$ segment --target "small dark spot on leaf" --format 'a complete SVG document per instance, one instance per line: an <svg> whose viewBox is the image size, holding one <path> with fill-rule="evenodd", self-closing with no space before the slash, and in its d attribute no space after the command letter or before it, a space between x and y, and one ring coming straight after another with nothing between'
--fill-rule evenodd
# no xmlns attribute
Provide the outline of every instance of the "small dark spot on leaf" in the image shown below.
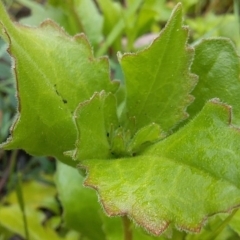
<svg viewBox="0 0 240 240"><path fill-rule="evenodd" d="M106 136L109 137L109 132L107 132Z"/></svg>
<svg viewBox="0 0 240 240"><path fill-rule="evenodd" d="M67 102L67 100L63 99L63 103L66 104Z"/></svg>

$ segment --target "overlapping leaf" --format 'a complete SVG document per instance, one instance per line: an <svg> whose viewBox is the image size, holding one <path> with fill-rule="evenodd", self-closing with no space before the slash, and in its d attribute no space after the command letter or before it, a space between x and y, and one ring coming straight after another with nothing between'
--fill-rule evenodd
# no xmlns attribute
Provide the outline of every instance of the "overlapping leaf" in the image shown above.
<svg viewBox="0 0 240 240"><path fill-rule="evenodd" d="M224 102L230 104L233 108L233 123L240 125L240 77L240 60L234 47L230 40L221 38L215 39L208 39L204 40L199 44L195 48L195 56L192 67L192 71L199 76L199 81L192 93L196 99L188 108L188 112L190 115L192 117L197 114L208 100L215 97L219 98Z"/></svg>
<svg viewBox="0 0 240 240"><path fill-rule="evenodd" d="M182 16L181 5L178 5L165 29L149 48L135 54L126 54L120 57L126 80L126 102L121 121L125 128L119 126L116 111L116 100L113 94L117 86L110 82L108 65L105 59L95 59L88 43L82 34L70 39L60 28L50 21L45 22L38 28L33 29L12 24L0 3L0 22L3 35L10 45L10 51L16 60L15 68L19 100L19 115L14 125L12 138L3 146L7 149L22 148L32 154L41 155L52 155L69 164L74 163L62 153L76 148L73 157L82 162L82 167L87 169L88 173L85 185L97 189L106 212L111 216L126 215L155 235L159 235L171 224L178 228L198 232L209 215L224 211L228 211L240 205L240 168L239 153L240 130L232 126L231 107L216 100L209 101L202 110L205 101L212 97L218 97L234 106L234 123L238 123L238 89L239 61L232 47L223 40L208 42L197 47L199 51L192 69L203 79L202 84L195 92L197 99L190 112L193 116L200 111L198 115L182 129L165 139L154 144L159 138L161 128L167 132L187 117L186 109L192 100L190 93L196 82L196 76L190 73L193 51L187 46L188 32L182 25ZM78 230L78 223L87 236L95 235L86 225L85 219L74 218L74 208L84 214L91 220L82 204L75 205L77 199L71 198L74 189L64 192L69 183L59 174L58 181L62 201L67 210L66 217L68 223ZM220 84L216 82L218 66L214 66L231 56L222 69ZM126 152L128 146L137 156L129 158ZM205 50L214 49L214 55L206 56ZM211 68L205 76L201 67L209 67L209 63ZM76 196L83 194L81 187L75 192ZM211 94L202 94L205 86ZM113 148L118 158L113 161ZM98 228L100 235L96 236L102 238L103 232ZM227 77L232 78L225 86ZM227 87L231 93L222 90ZM133 132L130 139L129 128ZM95 211L95 205L89 202ZM97 215L97 222L102 223ZM215 54L219 51L220 58ZM213 84L207 88L208 83Z"/></svg>
<svg viewBox="0 0 240 240"><path fill-rule="evenodd" d="M112 158L111 147L111 140L113 137L114 130L118 127L118 120L117 116L116 99L113 94L107 94L104 92L94 94L90 100L86 101L79 105L75 112L74 116L76 124L78 131L78 139L76 143L76 149L73 153L73 158L76 159L81 160L97 158L101 159Z"/></svg>
<svg viewBox="0 0 240 240"><path fill-rule="evenodd" d="M168 23L157 39L153 42L149 48L135 54L125 54L119 58L125 76L126 84L126 105L125 114L127 119L136 118L135 127L130 127L133 132L153 122L157 123L164 131L168 131L181 121L187 117L186 108L192 101L192 98L189 94L196 82L196 76L190 73L189 69L192 61L193 53L193 49L189 48L186 44L188 37L188 29L182 26L182 12L181 5L177 5ZM123 116L123 121L127 121Z"/></svg>
<svg viewBox="0 0 240 240"><path fill-rule="evenodd" d="M88 189L83 186L84 177L79 174L77 170L62 163L58 162L56 178L55 178L59 195L59 197L64 209L64 214L63 218L68 228L74 229L82 234L82 236L87 237L90 239L99 240L105 239L114 240L122 240L124 232L123 233L122 218L110 218L105 215L100 206L97 200L96 193L92 189ZM136 228L132 228L133 234L133 240L148 240L157 239L143 233L140 228ZM166 237L160 237L159 240L166 240Z"/></svg>
<svg viewBox="0 0 240 240"><path fill-rule="evenodd" d="M240 129L234 128L231 124L231 108L213 99L204 108L196 118L181 130L162 141L151 146L140 155L133 158L123 158L110 161L104 160L84 160L83 165L89 173L85 185L93 187L97 189L106 212L110 215L127 215L150 232L157 235L164 231L170 223L181 229L199 232L207 217L219 212L228 210L240 204L240 163L239 159L240 149L236 143L240 141Z"/></svg>
<svg viewBox="0 0 240 240"><path fill-rule="evenodd" d="M76 149L73 151L69 151L71 156L79 161L89 159L108 159L119 156L126 155L134 155L145 147L151 143L156 141L165 136L157 124L153 123L139 130L132 139L130 139L129 132L124 130L119 124L117 113L117 105L115 96L111 93L107 94L104 92L99 93L95 93L91 99L80 104L75 111L74 117L78 132L78 139L76 142Z"/></svg>
<svg viewBox="0 0 240 240"><path fill-rule="evenodd" d="M86 237L92 239L101 240L105 238L104 233L102 228L101 211L102 211L100 205L98 204L97 197L93 190L84 188L82 184L84 177L79 174L77 170L64 164L59 162L57 166L57 172L55 180L56 180L57 188L59 193L59 197L64 209L64 220L68 228L76 230Z"/></svg>
<svg viewBox="0 0 240 240"><path fill-rule="evenodd" d="M72 164L74 163L70 158L63 155L63 152L73 149L77 134L76 128L72 119L72 114L79 103L88 99L92 96L95 91L115 92L117 85L110 82L108 60L105 58L94 59L91 48L84 35L78 35L72 38L68 36L54 23L50 21L43 22L39 28L29 28L13 24L0 3L0 16L1 28L3 35L10 45L10 53L15 59L15 71L17 80L17 84L19 105L19 114L13 127L12 137L8 142L3 145L5 149L21 148L33 155L52 155L65 162Z"/></svg>

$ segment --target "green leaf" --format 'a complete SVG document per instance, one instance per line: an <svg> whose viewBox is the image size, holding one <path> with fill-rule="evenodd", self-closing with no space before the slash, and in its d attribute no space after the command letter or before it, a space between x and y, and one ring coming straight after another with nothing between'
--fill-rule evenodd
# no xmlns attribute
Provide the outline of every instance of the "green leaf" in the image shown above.
<svg viewBox="0 0 240 240"><path fill-rule="evenodd" d="M128 152L131 152L136 153L139 151L143 149L145 143L146 144L152 143L166 136L162 133L160 128L158 124L153 123L149 125L140 129L134 136L128 145Z"/></svg>
<svg viewBox="0 0 240 240"><path fill-rule="evenodd" d="M79 233L75 231L72 230L68 232L65 237L65 240L77 240L82 239L85 240L83 238L79 238L81 237Z"/></svg>
<svg viewBox="0 0 240 240"><path fill-rule="evenodd" d="M189 106L188 111L191 117L195 116L201 110L207 100L215 97L220 98L220 100L232 106L233 108L233 123L239 125L240 125L240 81L239 77L240 73L240 63L239 58L233 45L228 39L208 39L203 41L195 47L195 56L194 61L192 67L192 71L199 76L199 82L195 89L194 89L192 93L196 98L192 105Z"/></svg>
<svg viewBox="0 0 240 240"><path fill-rule="evenodd" d="M64 220L66 224L70 229L74 229L90 239L99 240L105 239L104 233L102 229L102 225L101 214L102 210L97 200L97 197L93 190L85 188L82 183L84 179L77 170L62 163L58 162L56 175L55 179L59 195L59 197L64 209Z"/></svg>
<svg viewBox="0 0 240 240"><path fill-rule="evenodd" d="M234 10L235 14L227 12L224 14L219 14L217 15L210 11L205 14L204 17L200 16L199 17L191 18L186 19L187 24L188 24L193 31L192 30L192 35L195 41L197 42L201 39L203 39L209 37L226 37L231 39L237 47L238 51L240 46L239 40L239 36L240 36L238 31L239 27L238 17L238 11L239 7L236 5Z"/></svg>
<svg viewBox="0 0 240 240"><path fill-rule="evenodd" d="M162 22L166 22L171 14L171 9L166 5L165 1L153 0L147 0L149 1L144 1L140 9L139 10L138 14L135 15L135 18L131 19L133 21L128 21L127 24L128 30L127 28L128 42L132 40L132 44L135 42L137 37L147 33L151 31L152 29L153 24L160 21Z"/></svg>
<svg viewBox="0 0 240 240"><path fill-rule="evenodd" d="M83 187L82 182L83 184L84 177L80 175L77 170L62 163L58 161L56 179L57 188L59 193L59 197L64 209L64 220L67 226L68 227L77 231L81 233L83 237L88 237L89 239L100 240L104 239L111 240L123 240L123 231L122 220L120 217L114 218L110 218L105 215L102 209L97 200L97 197L93 190ZM133 232L134 240L146 240L155 239L155 238L148 236L141 232L140 228L133 228ZM164 238L158 238L161 239L166 239Z"/></svg>
<svg viewBox="0 0 240 240"><path fill-rule="evenodd" d="M13 235L13 233L12 233L8 230L0 225L0 239L3 240L7 239L11 239L11 238Z"/></svg>
<svg viewBox="0 0 240 240"><path fill-rule="evenodd" d="M32 209L26 208L26 214L28 225L29 235L29 239L34 240L50 239L55 240L61 240L62 238L57 235L52 229L43 226L42 223L44 216L41 212ZM14 205L10 206L0 206L0 225L1 225L12 232L16 233L23 237L25 237L24 226L24 224L22 220L22 214L20 209L18 205Z"/></svg>
<svg viewBox="0 0 240 240"><path fill-rule="evenodd" d="M37 26L41 24L41 22L42 22L48 18L50 18L60 24L66 30L68 30L68 25L66 19L66 17L61 9L56 7L52 7L52 6L47 4L43 5L33 1L27 0L17 0L17 2L30 9L31 11L31 15L20 19L20 23L27 25L33 26Z"/></svg>
<svg viewBox="0 0 240 240"><path fill-rule="evenodd" d="M122 222L121 218L110 218L105 215L100 206L97 200L97 196L93 191L82 186L82 184L84 177L80 175L77 170L66 165L58 161L56 178L55 178L59 194L59 197L64 209L64 220L67 226L68 227L75 230L79 232L84 236L90 239L96 239L121 240L123 237L123 231ZM145 240L152 239L151 237L144 234L138 229L133 228L133 232L134 240Z"/></svg>
<svg viewBox="0 0 240 240"><path fill-rule="evenodd" d="M230 215L226 213L221 213L209 219L208 223L205 225L199 234L189 234L186 236L186 240L197 240L201 239L208 240L213 240L211 239L218 240L226 239L230 240L239 239L239 238L235 232L228 226L228 222L229 224L235 216L235 211L237 210L234 210Z"/></svg>
<svg viewBox="0 0 240 240"><path fill-rule="evenodd" d="M175 9L167 25L158 38L154 41L150 47L135 54L128 53L118 57L119 59L125 76L126 88L126 105L125 114L127 119L136 118L135 128L130 129L134 132L147 125L153 122L160 125L163 130L167 132L188 116L184 109L192 102L192 98L189 94L196 82L196 76L190 73L189 70L192 60L193 54L193 49L185 45L188 38L188 29L182 26L182 11L181 4L178 4ZM126 121L124 116L122 121Z"/></svg>
<svg viewBox="0 0 240 240"><path fill-rule="evenodd" d="M123 220L119 217L110 218L104 214L101 215L103 224L102 228L104 231L106 235L106 239L109 240L120 240L124 239L124 231L122 221Z"/></svg>
<svg viewBox="0 0 240 240"><path fill-rule="evenodd" d="M238 210L237 212L231 220L229 224L229 225L231 228L232 229L240 236L240 211Z"/></svg>
<svg viewBox="0 0 240 240"><path fill-rule="evenodd" d="M219 212L229 211L240 204L240 165L239 158L240 150L237 144L240 140L240 130L231 126L231 107L212 99L207 104L196 118L178 132L163 140L151 146L141 154L133 158L124 158L113 160L89 160L83 161L82 166L87 169L88 175L84 185L92 187L98 191L102 203L107 214L111 216L120 215L127 215L138 224L153 234L160 235L170 224L174 224L177 228L195 232L199 232L203 224L208 217Z"/></svg>
<svg viewBox="0 0 240 240"><path fill-rule="evenodd" d="M96 158L112 158L110 147L110 140L113 136L113 132L118 126L118 121L116 109L116 100L115 96L110 93L108 95L104 92L94 94L92 98L89 100L80 104L76 110L74 116L76 124L78 131L78 140L76 143L76 150L73 155L73 159L82 160Z"/></svg>
<svg viewBox="0 0 240 240"><path fill-rule="evenodd" d="M104 33L107 35L114 27L121 17L122 8L119 2L115 2L111 0L97 0L97 2L104 16Z"/></svg>
<svg viewBox="0 0 240 240"><path fill-rule="evenodd" d="M50 18L55 21L65 29L69 34L74 35L80 32L84 32L88 37L92 45L96 45L102 40L102 36L103 18L98 11L97 7L92 0L66 0L68 1L59 0L57 6L50 2L49 2L44 5L28 0L16 0L25 6L31 9L31 16L26 17L20 20L21 23L33 26L38 26L44 19Z"/></svg>
<svg viewBox="0 0 240 240"><path fill-rule="evenodd" d="M30 182L26 182L21 186L25 205L32 208L45 208L50 210L57 214L59 213L58 203L54 197L56 194L56 190L53 186L41 183L34 181L28 181ZM3 200L9 204L17 204L18 202L17 195L15 191L13 191Z"/></svg>
<svg viewBox="0 0 240 240"><path fill-rule="evenodd" d="M63 155L63 152L73 149L77 134L72 115L79 103L88 99L97 91L101 91L112 92L116 91L117 85L110 82L108 60L104 58L95 59L90 46L84 35L77 35L74 37L70 37L54 23L50 20L43 22L39 28L30 28L16 25L11 22L4 9L2 3L0 3L0 20L4 38L10 43L10 51L15 60L15 71L17 80L17 84L19 105L19 113L12 129L12 137L2 146L7 149L21 148L33 155L51 155L73 166L74 162L68 157Z"/></svg>
<svg viewBox="0 0 240 240"><path fill-rule="evenodd" d="M121 34L125 28L125 23L127 18L127 20L130 18L137 12L143 1L144 0L136 0L131 6L124 11L124 18L120 18L118 22L117 23L116 22L114 27L108 35L105 41L101 46L101 48L97 51L96 55L99 56L100 56L105 53L110 46L117 40L119 40L119 38Z"/></svg>
<svg viewBox="0 0 240 240"><path fill-rule="evenodd" d="M130 140L130 132L123 129L119 124L117 114L116 98L113 94L102 92L100 93L95 93L91 99L81 103L76 110L74 116L78 132L78 139L76 143L76 149L65 153L71 156L78 161L89 159L110 159L110 158L128 155L134 155L138 152L143 150L143 148L165 136L165 135L157 124L153 123L141 129Z"/></svg>
<svg viewBox="0 0 240 240"><path fill-rule="evenodd" d="M68 17L75 16L75 20L77 23L78 21L82 28L82 31L85 33L92 44L95 45L101 41L102 39L103 22L103 18L100 14L97 7L94 2L93 0L68 0L66 6L70 6L68 12L69 10ZM63 3L66 0L62 0Z"/></svg>

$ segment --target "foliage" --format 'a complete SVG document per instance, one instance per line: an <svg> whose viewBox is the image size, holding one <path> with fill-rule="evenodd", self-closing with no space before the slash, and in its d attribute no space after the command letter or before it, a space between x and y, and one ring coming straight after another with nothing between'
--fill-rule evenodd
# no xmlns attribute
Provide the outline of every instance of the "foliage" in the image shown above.
<svg viewBox="0 0 240 240"><path fill-rule="evenodd" d="M21 23L37 26L44 20L49 17L55 21L60 25L71 35L81 32L84 32L93 46L97 47L100 42L105 38L105 42L99 51L98 55L100 55L106 51L110 47L116 51L123 47L122 40L122 36L126 35L127 43L125 47L129 50L133 48L135 39L151 29L152 25L156 25L156 21L162 20L166 21L170 14L171 10L170 8L166 6L165 1L152 0L146 1L141 0L131 1L127 1L127 8L124 8L118 1L104 0L96 0L98 8L93 0L70 0L66 1L62 0L58 1L53 0L49 0L44 6L35 2L28 0L17 0L17 2L31 9L32 15L21 19ZM101 10L102 16L100 13Z"/></svg>
<svg viewBox="0 0 240 240"><path fill-rule="evenodd" d="M207 39L200 42L193 48L188 45L188 28L182 24L182 4L177 5L164 29L149 47L134 53L117 54L124 76L124 82L111 81L108 59L105 57L95 58L90 44L84 34L78 34L72 37L51 20L45 20L37 29L12 23L1 2L0 9L1 35L9 45L9 51L14 60L15 77L17 82L18 114L12 128L11 136L1 147L5 149L23 149L33 155L51 155L59 160L55 178L60 200L64 209L65 231L57 234L52 227L42 226L43 216L36 208L41 207L60 215L57 203L53 197L55 191L49 187L41 197L36 200L34 193L40 186L31 187L31 183L23 187L23 195L27 207L22 211L28 225L30 239L52 238L57 239L79 238L84 239L165 239L170 236L174 239L212 239L217 236L234 237L239 233L239 216L237 209L240 203L239 182L240 178L239 149L240 131L238 127L240 119L239 107L240 69L239 58L231 41L224 38ZM70 17L65 27L71 35L82 29L91 36L90 41L95 47L102 40L101 31L92 32L95 23L104 24L104 34L108 35L102 49L97 50L99 55L111 45L117 48L123 31L128 33L128 49L132 49L134 41L149 24L140 22L144 9L151 9L157 2L153 1L143 4L138 17L133 17L142 2L128 0L129 8L123 10L117 3L109 2L116 19L112 19L104 1L97 1L104 15L97 14L96 6L82 1L71 1L66 5L61 1L49 1L49 10L55 20L69 15L75 9L74 4L81 2L84 13L96 13L92 23L85 15L77 16L79 25L72 24ZM0 222L1 227L26 237L21 216L21 209L16 203L16 197L10 195L1 203L0 219L8 219ZM96 190L101 204L107 216L122 216L122 218L110 218L106 217L97 201L94 191L83 187L82 184ZM131 226L129 218L136 224L152 235L146 235L141 229ZM57 217L50 226L59 226L59 217ZM186 232L200 232L199 235L186 234ZM15 222L12 218L13 213L18 217ZM131 22L138 26L131 34L134 26ZM81 168L81 175L75 168ZM32 196L26 196L27 192L31 192ZM219 213L219 217L209 218ZM117 18L118 24L113 25ZM150 23L155 18L150 17ZM11 205L6 206L4 201Z"/></svg>
<svg viewBox="0 0 240 240"><path fill-rule="evenodd" d="M25 184L22 189L25 201L26 211L27 220L29 229L29 239L41 239L45 238L50 239L60 239L54 231L46 224L45 227L40 224L45 218L43 212L39 211L40 207L51 210L52 212L57 214L59 211L58 205L54 196L56 190L52 186L41 183L31 181ZM4 198L0 207L0 224L7 229L24 236L24 228L22 218L22 214L18 203L17 196L16 192L14 191L5 198Z"/></svg>
<svg viewBox="0 0 240 240"><path fill-rule="evenodd" d="M97 51L97 55L101 55L107 51L114 57L112 54L120 49L130 51L148 44L159 31L170 15L171 11L176 3L181 2L183 5L183 9L187 24L192 28L191 37L192 41L197 42L203 38L214 36L223 36L231 38L239 50L239 10L239 2L235 0L233 6L232 1L218 1L176 0L169 1L163 0L150 0L146 1L138 0L126 0L124 7L120 2L122 1L100 0L95 1L91 0L69 0L65 1L61 0L49 0L43 5L30 0L15 0L20 4L30 9L32 14L19 20L23 23L32 26L38 26L41 22L47 18L51 18L64 28L71 36L80 32L84 32L87 36L91 43ZM223 12L226 14L218 15Z"/></svg>

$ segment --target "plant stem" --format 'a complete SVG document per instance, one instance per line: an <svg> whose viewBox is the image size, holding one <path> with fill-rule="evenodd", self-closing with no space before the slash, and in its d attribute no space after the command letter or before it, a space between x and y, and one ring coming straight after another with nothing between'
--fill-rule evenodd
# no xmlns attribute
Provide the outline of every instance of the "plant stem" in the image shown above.
<svg viewBox="0 0 240 240"><path fill-rule="evenodd" d="M115 25L115 26L111 31L107 37L105 41L101 47L96 53L96 56L101 56L106 53L108 49L112 44L121 34L125 27L125 22L123 18L120 18L118 22ZM126 10L125 14L125 18L127 19L131 16L135 14L143 2L143 0L137 0Z"/></svg>
<svg viewBox="0 0 240 240"><path fill-rule="evenodd" d="M122 219L123 223L124 235L124 240L132 240L133 238L132 232L132 228L130 220L125 216L123 216Z"/></svg>

